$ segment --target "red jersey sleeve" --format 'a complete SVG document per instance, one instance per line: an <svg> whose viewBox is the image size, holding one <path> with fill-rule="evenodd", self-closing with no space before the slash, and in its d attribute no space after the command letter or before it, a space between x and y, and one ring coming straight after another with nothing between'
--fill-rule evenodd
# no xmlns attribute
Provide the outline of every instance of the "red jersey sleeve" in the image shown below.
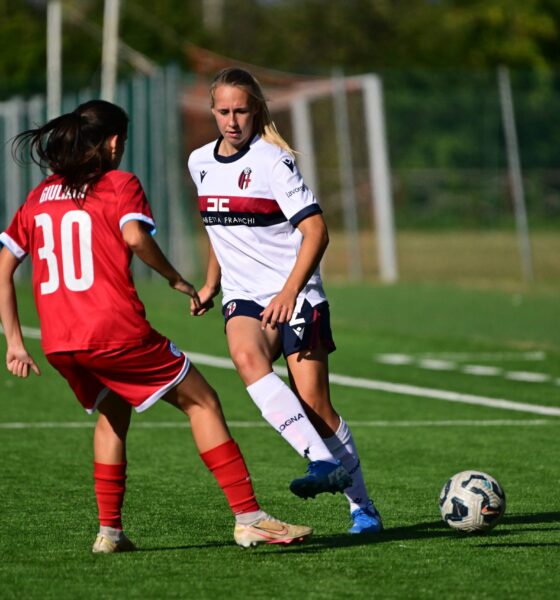
<svg viewBox="0 0 560 600"><path fill-rule="evenodd" d="M0 242L8 248L16 258L21 261L26 257L30 250L30 237L27 225L27 204L23 204L17 211L8 227L4 232L0 234Z"/></svg>
<svg viewBox="0 0 560 600"><path fill-rule="evenodd" d="M121 189L117 190L117 196L119 200L118 210L119 220L119 226L121 230L125 223L131 220L139 220L146 224L147 228L152 235L156 232L155 222L147 199L141 184L137 177L132 174L127 174L128 176L122 183Z"/></svg>

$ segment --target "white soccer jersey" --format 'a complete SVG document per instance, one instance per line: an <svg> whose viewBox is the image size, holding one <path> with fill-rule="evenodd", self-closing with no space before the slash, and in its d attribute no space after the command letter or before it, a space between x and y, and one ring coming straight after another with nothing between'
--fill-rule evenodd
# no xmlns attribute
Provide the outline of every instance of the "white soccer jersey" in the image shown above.
<svg viewBox="0 0 560 600"><path fill-rule="evenodd" d="M221 139L212 142L192 152L188 162L189 171L197 187L199 208L222 273L221 284L224 304L233 299L251 300L266 307L272 298L280 292L294 265L303 237L296 227L307 216L322 212L313 193L307 188L291 155L257 136L246 147L230 157L219 156L216 152ZM306 299L314 306L326 300L318 267L298 297L298 303Z"/></svg>

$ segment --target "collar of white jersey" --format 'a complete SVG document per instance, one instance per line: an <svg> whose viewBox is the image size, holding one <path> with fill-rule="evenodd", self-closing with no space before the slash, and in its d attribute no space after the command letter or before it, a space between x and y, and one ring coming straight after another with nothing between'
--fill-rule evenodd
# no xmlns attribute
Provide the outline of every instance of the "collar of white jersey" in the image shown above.
<svg viewBox="0 0 560 600"><path fill-rule="evenodd" d="M223 136L219 137L216 142L213 153L214 158L217 162L224 163L231 163L236 161L240 159L248 153L252 145L257 142L260 138L259 134L255 134L252 139L245 144L238 152L229 156L223 156L218 154L219 147L222 140L223 140Z"/></svg>

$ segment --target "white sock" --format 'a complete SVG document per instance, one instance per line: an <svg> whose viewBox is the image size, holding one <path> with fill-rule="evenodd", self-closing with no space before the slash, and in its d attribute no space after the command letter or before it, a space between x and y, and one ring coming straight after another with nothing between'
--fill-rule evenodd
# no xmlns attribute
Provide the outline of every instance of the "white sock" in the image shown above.
<svg viewBox="0 0 560 600"><path fill-rule="evenodd" d="M345 489L344 492L349 502L351 512L359 508L365 508L372 505L372 501L369 498L365 484L357 450L353 440L352 435L345 421L341 417L339 427L334 436L324 439L325 443L335 458L339 460L350 474L353 482L351 486Z"/></svg>
<svg viewBox="0 0 560 600"><path fill-rule="evenodd" d="M246 388L248 393L261 411L263 417L301 456L313 461L321 460L332 463L337 462L309 420L298 398L286 384L272 371Z"/></svg>
<svg viewBox="0 0 560 600"><path fill-rule="evenodd" d="M122 538L124 534L122 530L118 529L108 526L100 526L99 530L99 534L115 542L119 542Z"/></svg>
<svg viewBox="0 0 560 600"><path fill-rule="evenodd" d="M236 523L243 525L251 525L256 523L259 521L268 517L267 513L261 510L257 510L259 511L255 511L237 514L235 516Z"/></svg>

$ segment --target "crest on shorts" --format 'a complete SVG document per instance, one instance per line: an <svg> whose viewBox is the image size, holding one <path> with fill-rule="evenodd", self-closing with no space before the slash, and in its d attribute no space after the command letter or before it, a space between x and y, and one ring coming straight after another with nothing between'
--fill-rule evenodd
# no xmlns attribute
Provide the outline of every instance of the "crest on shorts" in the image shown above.
<svg viewBox="0 0 560 600"><path fill-rule="evenodd" d="M250 167L246 167L242 172L239 177L238 180L238 184L239 188L243 190L248 188L249 185L251 181L251 175L252 171Z"/></svg>
<svg viewBox="0 0 560 600"><path fill-rule="evenodd" d="M233 313L236 309L236 302L232 301L227 305L225 313L226 318L229 318Z"/></svg>

